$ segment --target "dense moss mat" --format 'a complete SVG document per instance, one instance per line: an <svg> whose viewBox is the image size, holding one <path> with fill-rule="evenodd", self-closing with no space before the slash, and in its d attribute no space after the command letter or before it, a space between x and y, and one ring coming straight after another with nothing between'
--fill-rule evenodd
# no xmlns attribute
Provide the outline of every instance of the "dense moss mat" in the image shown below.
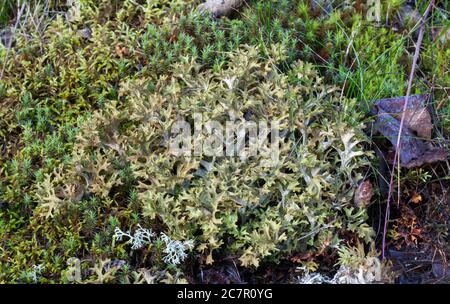
<svg viewBox="0 0 450 304"><path fill-rule="evenodd" d="M1 107L0 112L0 200L0 282L163 282L198 281L196 271L233 262L240 271L252 273L268 265L285 265L292 270L334 272L340 265L357 269L376 253L373 249L376 235L368 222L367 210L353 207L352 196L359 182L373 174L371 163L374 159L363 130L367 125L366 113L373 99L404 94L413 48L412 20L397 31L365 20L365 8L336 9L329 16L321 16L303 1L252 1L234 18L213 19L195 12L196 1L83 1L52 4L41 12L45 17L39 27L29 21L17 30L12 49L0 46L1 64L4 68L0 86ZM285 132L281 141L281 163L275 168L262 168L258 157L244 163L228 158L200 158L189 161L168 155L163 143L171 124L179 117L187 119L195 112L201 112L208 118L224 123L232 112L238 122L251 114L258 121L279 121ZM449 112L446 87L450 81L448 43L427 35L420 65L422 72L414 88L416 93L427 91L431 81L435 88L435 107L441 135L448 138ZM169 263L168 254L183 255L183 263ZM442 25L443 19L436 12L435 25ZM284 280L295 280L295 271ZM194 247L180 245L192 240Z"/></svg>

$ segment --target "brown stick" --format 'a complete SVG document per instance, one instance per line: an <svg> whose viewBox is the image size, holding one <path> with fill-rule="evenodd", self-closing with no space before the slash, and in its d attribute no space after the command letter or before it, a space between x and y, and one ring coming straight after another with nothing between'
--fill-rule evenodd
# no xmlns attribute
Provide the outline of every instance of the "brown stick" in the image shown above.
<svg viewBox="0 0 450 304"><path fill-rule="evenodd" d="M405 114L408 108L409 96L410 96L418 58L420 53L420 49L422 42L424 34L425 23L428 16L430 12L434 5L434 0L431 0L422 18L418 37L415 49L415 53L413 58L413 62L408 83L407 92L401 118L399 129L399 133L397 137L397 141L395 149L395 154L393 162L393 168L390 179L388 196L387 201L385 217L382 244L382 259L386 258L385 257L385 251L387 228L389 219L390 207L390 201L392 196L394 176L395 169L399 155L398 154L400 150L401 137L405 119ZM398 189L399 194L401 189Z"/></svg>

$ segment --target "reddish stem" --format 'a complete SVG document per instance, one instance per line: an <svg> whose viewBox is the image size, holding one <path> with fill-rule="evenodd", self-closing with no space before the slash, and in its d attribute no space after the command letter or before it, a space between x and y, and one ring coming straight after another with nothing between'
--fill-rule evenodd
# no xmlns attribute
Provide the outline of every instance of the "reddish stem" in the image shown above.
<svg viewBox="0 0 450 304"><path fill-rule="evenodd" d="M408 83L407 91L403 108L397 140L394 157L392 171L390 179L388 196L385 215L382 244L382 259L385 260L385 253L386 237L389 218L390 212L390 202L392 197L394 177L394 171L397 164L397 160L399 157L401 141L401 136L404 124L405 118L405 114L407 110L409 98L411 93L412 85L418 58L420 53L420 49L422 42L424 33L425 23L428 16L430 12L434 5L434 0L431 0L422 18L417 41L415 49L415 53L413 58L413 62ZM398 191L400 194L400 184Z"/></svg>

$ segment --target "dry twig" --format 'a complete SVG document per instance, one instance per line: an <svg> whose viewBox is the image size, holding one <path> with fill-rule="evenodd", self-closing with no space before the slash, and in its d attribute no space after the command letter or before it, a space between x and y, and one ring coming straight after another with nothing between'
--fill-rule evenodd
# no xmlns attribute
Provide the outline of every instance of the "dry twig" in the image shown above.
<svg viewBox="0 0 450 304"><path fill-rule="evenodd" d="M395 149L395 154L393 162L392 173L390 178L389 189L386 208L384 225L382 243L382 259L386 258L385 257L385 250L387 230L390 212L390 202L392 197L394 177L394 172L399 156L400 147L402 131L405 123L406 111L407 111L410 94L411 94L412 84L414 77L421 46L423 39L426 20L429 14L434 6L434 0L430 0L430 2L422 18L420 26L419 33L415 49L415 53L413 58L413 62L408 83L407 91L406 95L399 128L399 133L397 137L397 141ZM397 190L400 192L400 189Z"/></svg>

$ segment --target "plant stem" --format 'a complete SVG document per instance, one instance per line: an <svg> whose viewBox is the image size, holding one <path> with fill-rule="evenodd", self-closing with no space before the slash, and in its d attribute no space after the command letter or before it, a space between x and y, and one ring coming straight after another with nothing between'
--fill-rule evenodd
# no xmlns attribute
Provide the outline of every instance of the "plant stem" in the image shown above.
<svg viewBox="0 0 450 304"><path fill-rule="evenodd" d="M434 0L431 0L422 18L417 41L415 49L415 53L413 59L407 90L400 123L395 150L395 154L393 162L392 173L390 178L389 189L386 208L382 244L382 259L385 260L385 252L387 229L389 219L390 211L390 202L392 197L394 177L394 171L397 164L397 159L400 159L400 152L401 136L404 124L405 116L406 111L408 106L409 97L411 93L412 84L414 77L418 58L420 53L420 49L423 39L425 24L427 18L430 12L434 6ZM400 183L398 186L398 193L400 193ZM398 165L400 166L400 161L398 161Z"/></svg>

